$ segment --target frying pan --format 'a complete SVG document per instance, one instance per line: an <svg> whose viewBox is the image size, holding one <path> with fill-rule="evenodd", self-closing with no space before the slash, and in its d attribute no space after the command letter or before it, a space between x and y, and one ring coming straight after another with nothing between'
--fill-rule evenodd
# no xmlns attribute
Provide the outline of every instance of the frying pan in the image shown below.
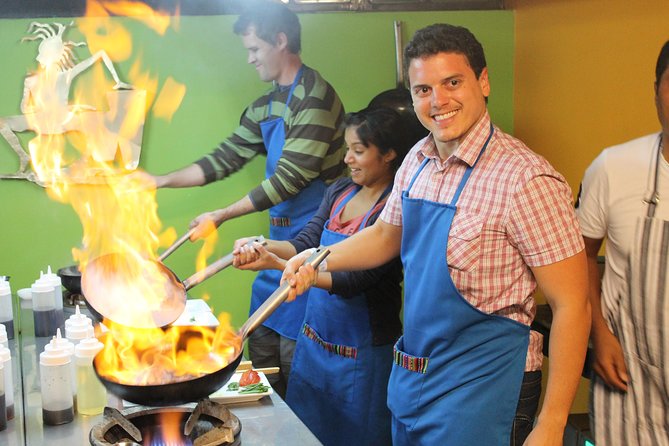
<svg viewBox="0 0 669 446"><path fill-rule="evenodd" d="M285 282L254 312L239 330L239 334L241 341L237 351L237 357L226 366L214 372L189 380L157 385L134 385L124 384L109 380L100 374L99 368L104 366L104 356L102 352L96 356L93 363L95 373L109 392L127 401L137 404L149 406L167 406L184 404L208 397L226 383L234 373L242 359L243 349L243 343L251 333L261 325L287 298L290 287L289 283ZM330 254L328 248L319 248L305 261L315 268Z"/></svg>
<svg viewBox="0 0 669 446"><path fill-rule="evenodd" d="M411 95L405 84L403 61L402 26L401 21L393 21L394 31L396 59L396 77L397 83L396 88L384 91L380 93L372 99L368 105L369 108L385 107L395 110L402 118L406 126L411 142L416 142L426 136L428 133L427 129L421 124L416 115L413 106Z"/></svg>
<svg viewBox="0 0 669 446"><path fill-rule="evenodd" d="M164 327L174 322L184 311L187 298L187 291L232 264L233 254L229 253L186 279L182 282L173 271L159 261L149 261L147 268L140 271L134 271L135 279L130 286L118 282L118 271L133 269L129 257L119 253L111 253L99 257L88 263L83 272L81 279L82 290L91 309L117 324L139 328ZM144 308L134 309L129 304L142 304L127 300L144 294L143 289L155 286L155 280L146 273L146 269L154 268L164 280L160 285L164 287L160 304L146 312ZM188 233L159 257L163 259L168 255L188 238ZM250 240L249 244L255 242L266 244L264 237L260 236Z"/></svg>
<svg viewBox="0 0 669 446"><path fill-rule="evenodd" d="M59 269L56 274L61 278L62 284L66 289L72 293L78 294L82 294L81 283L81 273L77 265L71 265ZM161 262L188 240L195 229L191 229L162 253L157 259Z"/></svg>

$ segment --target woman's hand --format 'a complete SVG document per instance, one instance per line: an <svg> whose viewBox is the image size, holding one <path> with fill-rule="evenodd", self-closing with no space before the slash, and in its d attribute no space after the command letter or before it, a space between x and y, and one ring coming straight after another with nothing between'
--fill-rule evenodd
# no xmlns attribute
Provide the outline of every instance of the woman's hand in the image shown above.
<svg viewBox="0 0 669 446"><path fill-rule="evenodd" d="M236 240L234 247L233 254L233 266L241 270L246 270L257 271L270 269L283 270L286 261L281 259L278 256L270 252L260 243L254 242L252 246L248 245L248 238Z"/></svg>

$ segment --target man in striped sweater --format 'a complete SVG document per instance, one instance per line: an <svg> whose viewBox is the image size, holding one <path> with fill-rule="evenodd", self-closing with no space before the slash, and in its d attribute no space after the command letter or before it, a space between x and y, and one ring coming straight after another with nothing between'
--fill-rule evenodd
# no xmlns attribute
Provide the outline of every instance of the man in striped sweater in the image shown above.
<svg viewBox="0 0 669 446"><path fill-rule="evenodd" d="M283 5L266 1L251 3L234 24L234 32L241 37L248 54L248 63L253 64L261 80L272 83L272 87L245 110L238 128L211 153L190 165L168 174L153 177L157 187L185 187L198 186L222 179L237 171L259 154L267 157L265 179L232 205L199 215L190 225L194 230L191 240L202 237L227 220L244 215L269 209L270 219L270 238L284 240L294 238L316 211L327 185L343 174L345 149L342 126L344 108L335 90L316 71L301 62L300 24L297 16ZM271 383L280 395L284 395L296 337L304 315L304 304L281 306L249 339L250 355L255 367L280 366L283 373L271 376L276 381ZM280 272L265 271L259 274L254 283L251 307L252 312L279 286Z"/></svg>

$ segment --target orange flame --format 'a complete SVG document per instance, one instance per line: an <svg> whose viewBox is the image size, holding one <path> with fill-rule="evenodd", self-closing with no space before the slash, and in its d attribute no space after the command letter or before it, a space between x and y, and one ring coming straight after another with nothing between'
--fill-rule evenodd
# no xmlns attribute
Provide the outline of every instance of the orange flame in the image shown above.
<svg viewBox="0 0 669 446"><path fill-rule="evenodd" d="M147 327L146 318L166 304L165 293L171 284L157 258L158 247L167 245L176 238L174 229L163 230L157 211L155 185L146 174L129 174L136 166L129 162L129 153L134 154L133 138L142 130L145 114L155 97L159 83L157 77L142 70L138 57L133 63L127 78L134 90L113 90L122 86L113 67L114 62L129 60L133 54L131 34L109 15L125 15L141 21L162 36L170 25L170 15L160 12L155 12L143 2L88 0L87 16L76 21L91 53L92 74L78 81L73 104L67 99L72 75L59 61L63 54L40 54L40 68L30 79L33 87L26 105L31 113L25 114L38 135L29 144L33 169L53 199L70 204L80 218L83 228L82 246L73 250L73 255L85 275L88 266L102 258L112 258L105 266L113 269L114 281L98 291L104 293L108 311L122 311L137 317L137 326ZM189 379L220 370L240 354L242 342L238 334L231 329L229 315L221 315L220 324L216 330L205 327L135 328L108 323L109 329L97 371L108 379L128 384L160 384ZM152 109L156 117L171 119L185 96L186 87L170 77L164 83ZM197 270L203 269L216 241L216 231L206 241L196 261ZM54 39L52 47L65 54L63 42Z"/></svg>
<svg viewBox="0 0 669 446"><path fill-rule="evenodd" d="M126 327L112 325L110 332L106 335L105 346L97 363L99 373L109 380L128 385L153 385L190 380L219 370L225 367L241 353L241 337L231 328L229 315L223 313L219 319L219 325L215 330L208 327L182 326L172 326L165 330L159 329L138 329L130 330Z"/></svg>

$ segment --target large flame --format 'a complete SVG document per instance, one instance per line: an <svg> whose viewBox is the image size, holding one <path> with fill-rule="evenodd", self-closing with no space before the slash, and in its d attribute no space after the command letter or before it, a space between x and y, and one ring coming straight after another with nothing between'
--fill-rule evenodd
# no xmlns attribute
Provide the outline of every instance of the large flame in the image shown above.
<svg viewBox="0 0 669 446"><path fill-rule="evenodd" d="M104 314L114 320L113 311L133 316L133 322L119 326L107 321L111 331L106 337L98 372L112 380L132 384L160 384L187 379L221 369L240 353L241 341L224 316L218 329L183 327L140 329L128 328L151 326L153 313L172 303L173 280L157 260L157 250L175 241L176 233L172 228L164 230L158 217L155 186L147 175L131 173L136 166L127 157L136 155L132 140L143 125L145 113L154 102L154 116L170 120L185 95L185 87L169 76L158 93L157 77L142 70L140 60L134 60L127 79L119 72L120 81L110 79L109 63L128 61L133 53L131 34L109 15L125 15L140 20L161 36L170 25L170 16L150 9L145 3L126 1L104 1L88 0L87 9L91 16L76 21L92 55L92 75L78 83L73 102L63 98L63 85L70 87L69 74L62 64L63 47L56 38L48 43L54 48L40 48L40 67L31 79L34 83L29 105L31 112L27 117L38 135L29 144L33 169L51 197L72 206L81 220L84 232L81 247L73 249L73 255L83 273L82 281L94 285L89 290L104 301ZM111 259L95 272L109 273L112 278L100 276L86 279L87 267L101 259ZM196 261L198 271L204 268L216 238L210 238ZM119 82L131 84L132 90Z"/></svg>
<svg viewBox="0 0 669 446"><path fill-rule="evenodd" d="M105 346L96 362L100 374L109 380L127 385L155 385L190 380L219 370L225 367L241 353L241 338L231 327L228 315L224 313L219 318L219 326L214 330L208 327L172 326L165 330L159 329L129 330L125 327L114 326L106 336Z"/></svg>

